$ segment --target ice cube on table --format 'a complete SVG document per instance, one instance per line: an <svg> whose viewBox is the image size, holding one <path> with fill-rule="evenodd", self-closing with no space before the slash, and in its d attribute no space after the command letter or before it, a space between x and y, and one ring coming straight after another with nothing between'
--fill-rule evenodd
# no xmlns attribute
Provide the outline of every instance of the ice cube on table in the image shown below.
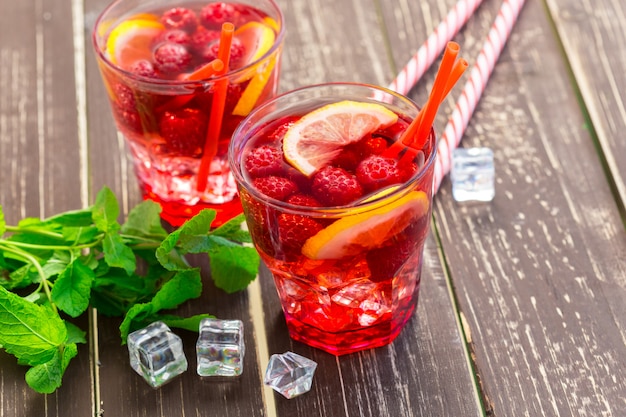
<svg viewBox="0 0 626 417"><path fill-rule="evenodd" d="M494 157L493 152L490 148L482 147L474 148L458 148L453 151L452 160L451 177L453 198L457 201L461 202L470 201L491 201L495 195L494 180L495 182Z"/></svg>
<svg viewBox="0 0 626 417"><path fill-rule="evenodd" d="M197 373L201 376L207 376L230 377L242 375L245 350L243 331L243 323L239 320L224 320L212 318L206 318L201 321L199 329L199 337L196 345L197 359Z"/></svg>
<svg viewBox="0 0 626 417"><path fill-rule="evenodd" d="M157 321L142 329L133 332L128 335L127 342L131 367L149 383L152 387L157 388L166 383L187 370L188 364L183 351L182 340L175 334L163 322Z"/></svg>
<svg viewBox="0 0 626 417"><path fill-rule="evenodd" d="M272 388L288 399L290 399L307 392L311 389L313 375L317 366L316 362L292 352L287 352L283 354L275 354L271 356L266 371L264 379L264 383Z"/></svg>

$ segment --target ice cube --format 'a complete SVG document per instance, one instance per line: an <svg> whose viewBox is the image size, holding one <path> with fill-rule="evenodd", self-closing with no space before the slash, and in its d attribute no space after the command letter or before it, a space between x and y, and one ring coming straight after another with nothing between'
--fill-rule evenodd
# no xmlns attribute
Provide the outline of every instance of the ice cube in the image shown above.
<svg viewBox="0 0 626 417"><path fill-rule="evenodd" d="M457 201L461 202L468 201L491 201L495 195L494 179L495 181L494 162L494 155L491 149L483 147L478 148L458 148L453 151L451 172L452 190L453 198Z"/></svg>
<svg viewBox="0 0 626 417"><path fill-rule="evenodd" d="M127 340L131 367L149 383L152 387L156 388L166 383L187 370L188 364L184 354L181 339L176 334L172 333L169 327L162 322L157 321L144 328L129 334Z"/></svg>
<svg viewBox="0 0 626 417"><path fill-rule="evenodd" d="M311 389L313 375L318 363L295 353L289 351L283 354L275 354L271 356L269 362L263 382L285 397L290 399L307 392Z"/></svg>
<svg viewBox="0 0 626 417"><path fill-rule="evenodd" d="M243 362L245 351L243 332L243 323L239 320L224 320L212 318L206 318L201 321L199 329L199 337L196 345L197 359L197 373L201 376L207 376L230 377L241 375L243 370Z"/></svg>

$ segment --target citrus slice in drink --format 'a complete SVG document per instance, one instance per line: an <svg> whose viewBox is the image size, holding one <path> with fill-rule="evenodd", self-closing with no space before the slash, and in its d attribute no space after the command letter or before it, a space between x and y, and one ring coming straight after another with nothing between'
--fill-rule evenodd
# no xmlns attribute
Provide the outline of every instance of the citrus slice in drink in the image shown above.
<svg viewBox="0 0 626 417"><path fill-rule="evenodd" d="M398 116L393 112L380 104L350 101L342 101L324 106L307 114L291 126L285 135L283 142L283 152L287 161L302 173L309 176L332 161L341 151L344 146L357 142L367 135L379 129L391 125L397 121Z"/></svg>
<svg viewBox="0 0 626 417"><path fill-rule="evenodd" d="M251 21L241 26L234 32L233 36L239 40L246 49L246 53L243 59L244 66L257 60L270 50L274 43L275 39L275 32L271 27L261 22Z"/></svg>
<svg viewBox="0 0 626 417"><path fill-rule="evenodd" d="M238 38L246 48L247 53L243 59L244 65L257 61L265 55L273 46L276 38L276 33L273 28L279 26L274 20L268 17L265 22L269 24L252 21L243 25L235 31L234 36ZM265 64L256 65L245 73L237 82L242 82L250 80L234 109L233 114L239 116L245 116L250 112L257 102L272 73L276 60L275 56L269 59Z"/></svg>
<svg viewBox="0 0 626 417"><path fill-rule="evenodd" d="M130 69L135 62L143 59L152 60L152 51L151 46L154 39L165 29L162 23L145 16L141 18L123 21L112 30L107 40L106 49L106 53L111 62L126 70Z"/></svg>
<svg viewBox="0 0 626 417"><path fill-rule="evenodd" d="M386 241L401 232L413 222L428 212L429 204L427 195L422 191L413 191L393 202L387 203L383 200L371 210L344 217L331 224L307 240L302 248L302 254L311 259L338 259L348 256L353 256L363 252L383 246Z"/></svg>

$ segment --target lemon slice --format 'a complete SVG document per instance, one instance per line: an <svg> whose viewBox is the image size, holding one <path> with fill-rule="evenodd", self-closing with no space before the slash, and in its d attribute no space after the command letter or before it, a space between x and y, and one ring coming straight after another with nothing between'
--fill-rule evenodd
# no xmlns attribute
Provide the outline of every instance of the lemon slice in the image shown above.
<svg viewBox="0 0 626 417"><path fill-rule="evenodd" d="M398 117L394 112L379 104L350 101L343 101L324 106L307 114L291 126L284 137L283 146L283 152L286 159L289 163L305 175L309 176L327 164L339 154L342 147L359 141L366 135L378 129L386 127L396 122Z"/></svg>
<svg viewBox="0 0 626 417"><path fill-rule="evenodd" d="M382 246L386 241L402 231L414 220L428 213L429 203L427 195L422 191L413 191L395 201L381 206L369 211L342 218L328 226L307 240L302 248L302 254L311 259L317 260L324 259L338 259L348 256L352 256Z"/></svg>
<svg viewBox="0 0 626 417"><path fill-rule="evenodd" d="M235 31L234 36L239 38L244 45L249 49L248 55L244 57L244 62L249 63L254 62L262 57L271 49L275 41L278 28L278 23L272 18L266 17L264 23L256 22L249 22L243 25ZM276 61L276 56L272 56L266 63L265 66L260 65L256 66L245 73L237 82L242 82L250 80L234 109L233 114L237 116L245 116L250 112L257 102L273 71Z"/></svg>
<svg viewBox="0 0 626 417"><path fill-rule="evenodd" d="M274 43L276 35L273 29L269 26L263 23L255 21L251 21L241 26L234 32L233 36L241 41L241 43L245 46L247 53L243 58L244 66L259 59L270 50Z"/></svg>
<svg viewBox="0 0 626 417"><path fill-rule="evenodd" d="M123 21L112 30L107 40L106 49L106 53L112 63L117 65L124 69L129 69L137 61L143 59L151 60L152 56L151 45L154 39L165 29L163 24L149 16L143 16L140 18Z"/></svg>
<svg viewBox="0 0 626 417"><path fill-rule="evenodd" d="M273 56L262 71L253 76L243 92L233 111L233 115L240 116L247 116L254 107L262 93L271 75L276 63L276 56Z"/></svg>

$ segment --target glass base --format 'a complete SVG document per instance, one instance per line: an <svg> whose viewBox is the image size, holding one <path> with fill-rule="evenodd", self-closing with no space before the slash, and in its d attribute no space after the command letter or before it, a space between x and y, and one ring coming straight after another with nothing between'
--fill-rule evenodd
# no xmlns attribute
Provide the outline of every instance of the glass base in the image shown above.
<svg viewBox="0 0 626 417"><path fill-rule="evenodd" d="M189 205L179 202L162 200L147 187L142 190L143 198L152 200L160 204L162 208L161 218L171 225L176 227L180 226L186 221L204 209L212 209L216 211L216 217L212 224L212 228L218 227L233 218L242 213L242 206L237 195L231 201L220 204L214 204L199 202L193 205Z"/></svg>

